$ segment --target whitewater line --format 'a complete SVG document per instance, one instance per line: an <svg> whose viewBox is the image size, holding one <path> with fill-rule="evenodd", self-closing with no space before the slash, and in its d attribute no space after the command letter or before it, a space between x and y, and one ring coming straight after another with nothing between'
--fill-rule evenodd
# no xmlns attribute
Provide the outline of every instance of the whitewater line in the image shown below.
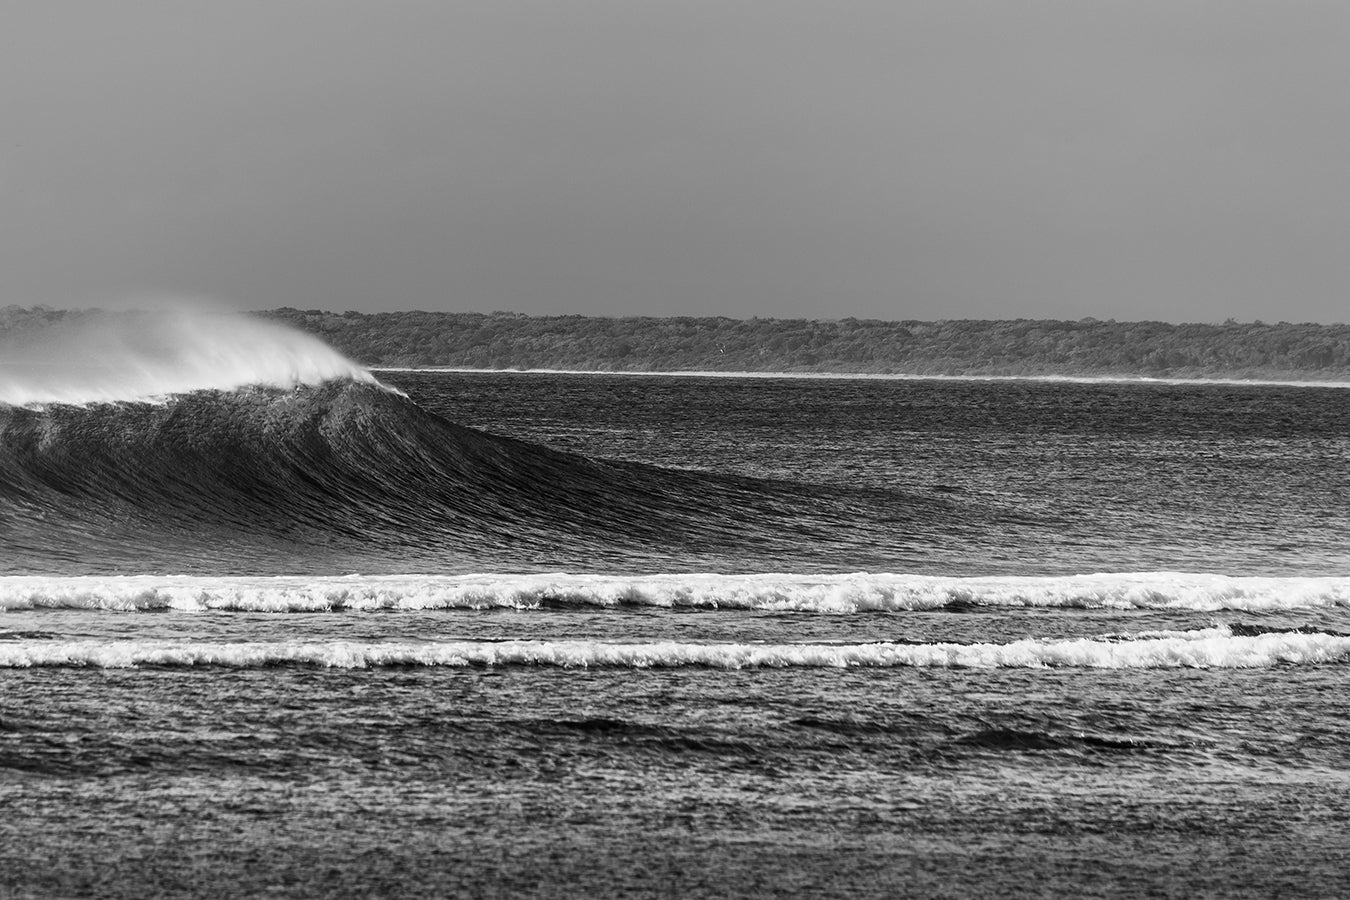
<svg viewBox="0 0 1350 900"><path fill-rule="evenodd" d="M1255 611L1350 607L1350 576L1275 577L1153 572L1063 576L941 576L864 573L814 575L786 573L745 575L701 574L605 575L557 573L532 574L288 576L0 576L0 613L6 610L71 609L273 612L315 612L345 610L444 610L653 607L841 614L981 608L1002 609L1033 608L1199 611Z"/></svg>
<svg viewBox="0 0 1350 900"><path fill-rule="evenodd" d="M345 669L363 669L395 666L450 667L532 666L571 669L608 668L652 669L692 667L735 670L773 668L1024 668L1152 669L1163 668L1266 668L1274 665L1342 663L1350 658L1350 637L1317 633L1276 633L1236 637L1222 627L1132 640L1075 639L1051 641L1027 639L1007 643L859 644L797 643L707 643L668 641L644 643L562 640L378 642L358 641L214 642L182 640L0 641L0 668L65 667L125 668L143 666L195 667L200 666L248 667L300 665Z"/></svg>

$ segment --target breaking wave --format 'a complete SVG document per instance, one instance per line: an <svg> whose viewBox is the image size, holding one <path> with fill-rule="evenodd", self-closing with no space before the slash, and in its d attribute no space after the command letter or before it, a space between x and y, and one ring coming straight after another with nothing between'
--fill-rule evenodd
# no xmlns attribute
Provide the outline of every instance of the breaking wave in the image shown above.
<svg viewBox="0 0 1350 900"><path fill-rule="evenodd" d="M1350 658L1350 636L1296 631L1237 634L1221 626L1202 630L1139 635L1132 639L1022 640L999 644L807 643L712 643L678 642L625 643L584 640L427 641L423 642L215 642L172 640L67 641L22 639L0 642L0 667L47 667L224 666L228 667L311 666L353 669L396 666L466 667L531 666L570 668L713 668L717 669L903 667L1144 669L1169 668L1261 668L1279 665L1341 663Z"/></svg>
<svg viewBox="0 0 1350 900"><path fill-rule="evenodd" d="M782 611L831 614L983 608L1039 608L1256 612L1350 606L1350 577L1247 577L1158 572L1069 576L949 577L860 573L847 575L761 575L679 574L626 577L568 574L444 576L244 577L141 576L91 577L0 576L0 609L65 608L73 609L283 612L310 612L344 610L509 609L642 607Z"/></svg>
<svg viewBox="0 0 1350 900"><path fill-rule="evenodd" d="M962 524L958 506L943 498L897 490L878 491L759 480L592 459L463 427L426 410L408 398L362 376L280 387L192 391L159 403L124 402L28 407L0 404L0 546L0 574L193 572L277 573L514 571L652 569L654 560L678 560L690 569L762 571L775 560L818 566L872 568L875 559L919 560L915 546L953 543L949 527Z"/></svg>
<svg viewBox="0 0 1350 900"><path fill-rule="evenodd" d="M149 401L162 402L173 396L199 390L231 390L252 386L286 389L340 379L376 384L374 376L316 338L276 323L235 314L172 312L105 313L96 311L60 319L43 327L7 336L0 348L0 403L14 406Z"/></svg>

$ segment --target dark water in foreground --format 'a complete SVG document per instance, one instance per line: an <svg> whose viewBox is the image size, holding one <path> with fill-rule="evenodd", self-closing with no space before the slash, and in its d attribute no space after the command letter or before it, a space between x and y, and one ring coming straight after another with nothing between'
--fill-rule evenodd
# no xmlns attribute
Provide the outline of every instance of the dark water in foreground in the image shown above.
<svg viewBox="0 0 1350 900"><path fill-rule="evenodd" d="M0 892L21 896L951 896L1343 896L1350 888L1350 748L1345 680L1350 652L1350 410L1344 390L1280 387L756 380L388 373L412 402L362 386L197 397L174 405L13 411L0 424L0 839ZM461 425L531 442L494 440Z"/></svg>
<svg viewBox="0 0 1350 900"><path fill-rule="evenodd" d="M4 863L10 885L56 896L241 896L281 889L286 895L679 895L1122 896L1337 896L1345 889L1346 751L1331 723L1346 720L1341 667L1317 667L1277 679L1262 671L1101 672L849 669L808 671L447 669L25 670L6 677L6 716Z"/></svg>

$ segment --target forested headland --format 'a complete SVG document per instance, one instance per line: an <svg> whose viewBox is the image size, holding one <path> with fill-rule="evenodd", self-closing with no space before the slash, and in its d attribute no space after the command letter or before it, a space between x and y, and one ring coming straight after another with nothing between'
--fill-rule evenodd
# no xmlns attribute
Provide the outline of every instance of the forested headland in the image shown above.
<svg viewBox="0 0 1350 900"><path fill-rule="evenodd" d="M835 320L548 316L446 312L342 313L284 308L255 313L313 334L366 366L627 371L716 371L1021 376L1033 375L1350 380L1350 325L1269 323L1175 324L1156 322L1009 320L884 321L847 318ZM90 312L10 307L0 310L0 334Z"/></svg>

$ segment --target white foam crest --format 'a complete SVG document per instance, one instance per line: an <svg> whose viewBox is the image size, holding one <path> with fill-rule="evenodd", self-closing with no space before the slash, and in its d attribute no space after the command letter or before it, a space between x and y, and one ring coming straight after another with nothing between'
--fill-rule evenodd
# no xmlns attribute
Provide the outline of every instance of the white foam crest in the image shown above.
<svg viewBox="0 0 1350 900"><path fill-rule="evenodd" d="M956 607L1021 608L1148 609L1208 611L1253 611L1350 606L1350 577L1255 577L1155 572L1062 576L951 577L868 573L832 575L761 574L757 575L682 574L623 576L564 574L431 576L257 577L131 576L101 577L0 576L0 609L61 608L140 610L303 612L330 610L535 608L542 606L608 607L629 605L671 608L736 609L842 614L877 611L929 610Z"/></svg>
<svg viewBox="0 0 1350 900"><path fill-rule="evenodd" d="M783 644L674 642L621 643L581 640L550 641L514 640L495 642L247 642L233 643L163 640L63 641L0 641L0 667L83 666L121 668L149 665L255 667L281 665L308 665L346 669L394 666L536 666L570 668L661 668L702 667L728 669L786 668L917 667L1139 669L1168 668L1260 668L1280 664L1338 663L1350 659L1350 638L1326 634L1278 633L1238 637L1218 627L1173 636L1124 641L1093 639L1042 641L1028 639L1004 644L789 643Z"/></svg>
<svg viewBox="0 0 1350 900"><path fill-rule="evenodd" d="M153 401L196 390L230 390L256 385L288 389L342 378L377 384L372 374L314 337L279 324L234 313L170 312L108 313L97 311L62 319L46 327L8 336L0 346L0 402L12 405L71 404L128 401Z"/></svg>

